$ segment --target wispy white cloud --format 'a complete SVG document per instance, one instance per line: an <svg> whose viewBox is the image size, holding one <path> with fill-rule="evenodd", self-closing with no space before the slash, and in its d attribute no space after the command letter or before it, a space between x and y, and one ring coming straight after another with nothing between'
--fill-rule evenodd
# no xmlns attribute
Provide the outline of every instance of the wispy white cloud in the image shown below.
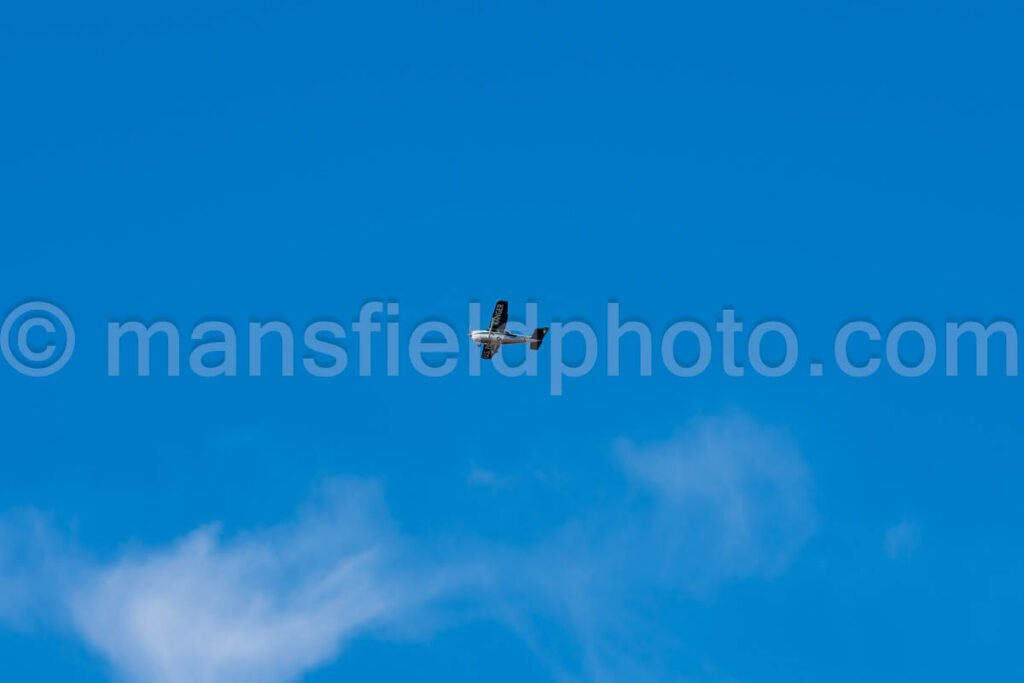
<svg viewBox="0 0 1024 683"><path fill-rule="evenodd" d="M921 541L921 532L919 526L913 521L905 519L885 530L883 541L884 554L891 559L905 558L910 556L919 548Z"/></svg>
<svg viewBox="0 0 1024 683"><path fill-rule="evenodd" d="M479 466L475 463L471 463L469 470L466 477L466 481L470 486L487 488L498 487L502 487L508 485L509 481L505 478L501 476L494 470Z"/></svg>
<svg viewBox="0 0 1024 683"><path fill-rule="evenodd" d="M702 418L669 440L642 445L623 440L617 445L621 461L632 482L652 496L652 529L672 572L690 571L692 579L712 583L737 577L771 576L786 568L798 550L815 531L817 524L811 478L798 448L784 431L763 427L746 416Z"/></svg>
<svg viewBox="0 0 1024 683"><path fill-rule="evenodd" d="M61 568L71 555L70 551L53 532L51 523L37 511L29 509L18 509L0 516L0 622L16 629L29 629L51 619L60 609L59 587L63 580Z"/></svg>
<svg viewBox="0 0 1024 683"><path fill-rule="evenodd" d="M624 439L615 445L617 463L625 477L621 494L601 497L540 547L522 555L512 581L542 598L528 601L531 606L563 620L575 638L580 661L562 662L529 634L529 619L517 618L513 623L535 644L558 678L603 681L664 679L651 669L660 645L662 652L680 649L671 636L651 624L645 610L669 597L688 597L706 601L726 582L743 579L769 580L787 568L817 528L811 476L797 447L784 431L763 427L744 415L698 419L668 440L640 444ZM700 663L696 680L722 680L705 661Z"/></svg>
<svg viewBox="0 0 1024 683"><path fill-rule="evenodd" d="M201 528L165 548L131 551L110 564L76 561L65 554L48 562L61 568L52 582L5 570L4 582L19 580L11 589L41 588L59 595L59 604L74 631L109 661L120 678L141 683L282 683L295 680L303 673L334 658L351 639L377 627L415 616L416 612L445 589L446 573L419 560L415 572L404 572L406 542L389 527L377 488L369 483L331 483L319 500L293 521L270 529L232 535L215 525ZM3 524L6 533L24 534L24 523ZM38 537L51 536L40 529Z"/></svg>
<svg viewBox="0 0 1024 683"><path fill-rule="evenodd" d="M123 679L145 683L286 683L337 657L352 639L373 632L408 628L410 623L433 622L444 600L458 596L477 618L482 612L504 621L523 636L558 677L609 680L651 678L642 649L671 636L653 633L632 601L641 593L667 588L673 595L703 596L721 583L738 578L769 578L784 569L815 528L810 477L797 449L785 435L740 417L699 420L669 440L645 444L620 441L607 490L540 541L520 547L503 545L499 539L444 544L460 548L461 555L442 557L430 539L411 539L393 527L376 485L354 482L336 483L296 519L272 528L230 534L214 524L195 530L167 546L127 551L110 562L84 561L32 514L0 522L0 596L29 595L0 615L8 623L33 609L63 613L67 624L108 661ZM556 653L533 630L537 619L559 621L576 645ZM488 471L483 483L514 481ZM564 652L576 652L575 661L565 662ZM32 553L11 553L27 545Z"/></svg>

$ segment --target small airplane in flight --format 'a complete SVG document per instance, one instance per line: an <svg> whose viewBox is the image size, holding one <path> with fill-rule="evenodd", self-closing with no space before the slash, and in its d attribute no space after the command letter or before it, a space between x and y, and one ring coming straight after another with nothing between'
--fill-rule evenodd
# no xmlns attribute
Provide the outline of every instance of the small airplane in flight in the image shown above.
<svg viewBox="0 0 1024 683"><path fill-rule="evenodd" d="M507 344L529 343L532 350L539 349L548 329L547 327L537 328L532 336L522 335L504 331L508 320L508 301L501 300L497 302L487 330L476 330L469 333L472 341L483 347L481 358L490 359L499 351L501 346Z"/></svg>

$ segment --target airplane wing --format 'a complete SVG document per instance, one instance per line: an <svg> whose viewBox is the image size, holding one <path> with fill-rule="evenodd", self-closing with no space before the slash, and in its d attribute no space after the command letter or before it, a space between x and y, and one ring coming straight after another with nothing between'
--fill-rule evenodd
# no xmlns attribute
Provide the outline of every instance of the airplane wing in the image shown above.
<svg viewBox="0 0 1024 683"><path fill-rule="evenodd" d="M501 300L496 303L496 305L490 321L489 332L504 332L508 319L508 301Z"/></svg>
<svg viewBox="0 0 1024 683"><path fill-rule="evenodd" d="M484 344L482 352L481 358L487 360L491 359L500 349L500 345L496 345L492 346Z"/></svg>

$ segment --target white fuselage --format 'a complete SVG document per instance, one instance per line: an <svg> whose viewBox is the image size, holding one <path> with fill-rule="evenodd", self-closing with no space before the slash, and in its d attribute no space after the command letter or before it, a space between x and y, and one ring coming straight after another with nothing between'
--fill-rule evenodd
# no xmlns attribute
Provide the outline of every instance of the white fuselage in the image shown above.
<svg viewBox="0 0 1024 683"><path fill-rule="evenodd" d="M520 335L507 332L491 332L487 330L475 330L470 333L471 340L479 345L495 346L507 344L526 343L536 340L528 335Z"/></svg>

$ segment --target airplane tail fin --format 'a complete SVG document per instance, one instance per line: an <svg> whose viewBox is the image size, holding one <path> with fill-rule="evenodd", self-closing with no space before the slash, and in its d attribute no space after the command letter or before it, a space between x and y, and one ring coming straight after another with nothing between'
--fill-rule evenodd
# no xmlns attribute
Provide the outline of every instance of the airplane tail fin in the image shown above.
<svg viewBox="0 0 1024 683"><path fill-rule="evenodd" d="M545 336L550 328L544 327L542 328L537 328L533 335L533 339L530 344L530 349L535 350L539 349Z"/></svg>

